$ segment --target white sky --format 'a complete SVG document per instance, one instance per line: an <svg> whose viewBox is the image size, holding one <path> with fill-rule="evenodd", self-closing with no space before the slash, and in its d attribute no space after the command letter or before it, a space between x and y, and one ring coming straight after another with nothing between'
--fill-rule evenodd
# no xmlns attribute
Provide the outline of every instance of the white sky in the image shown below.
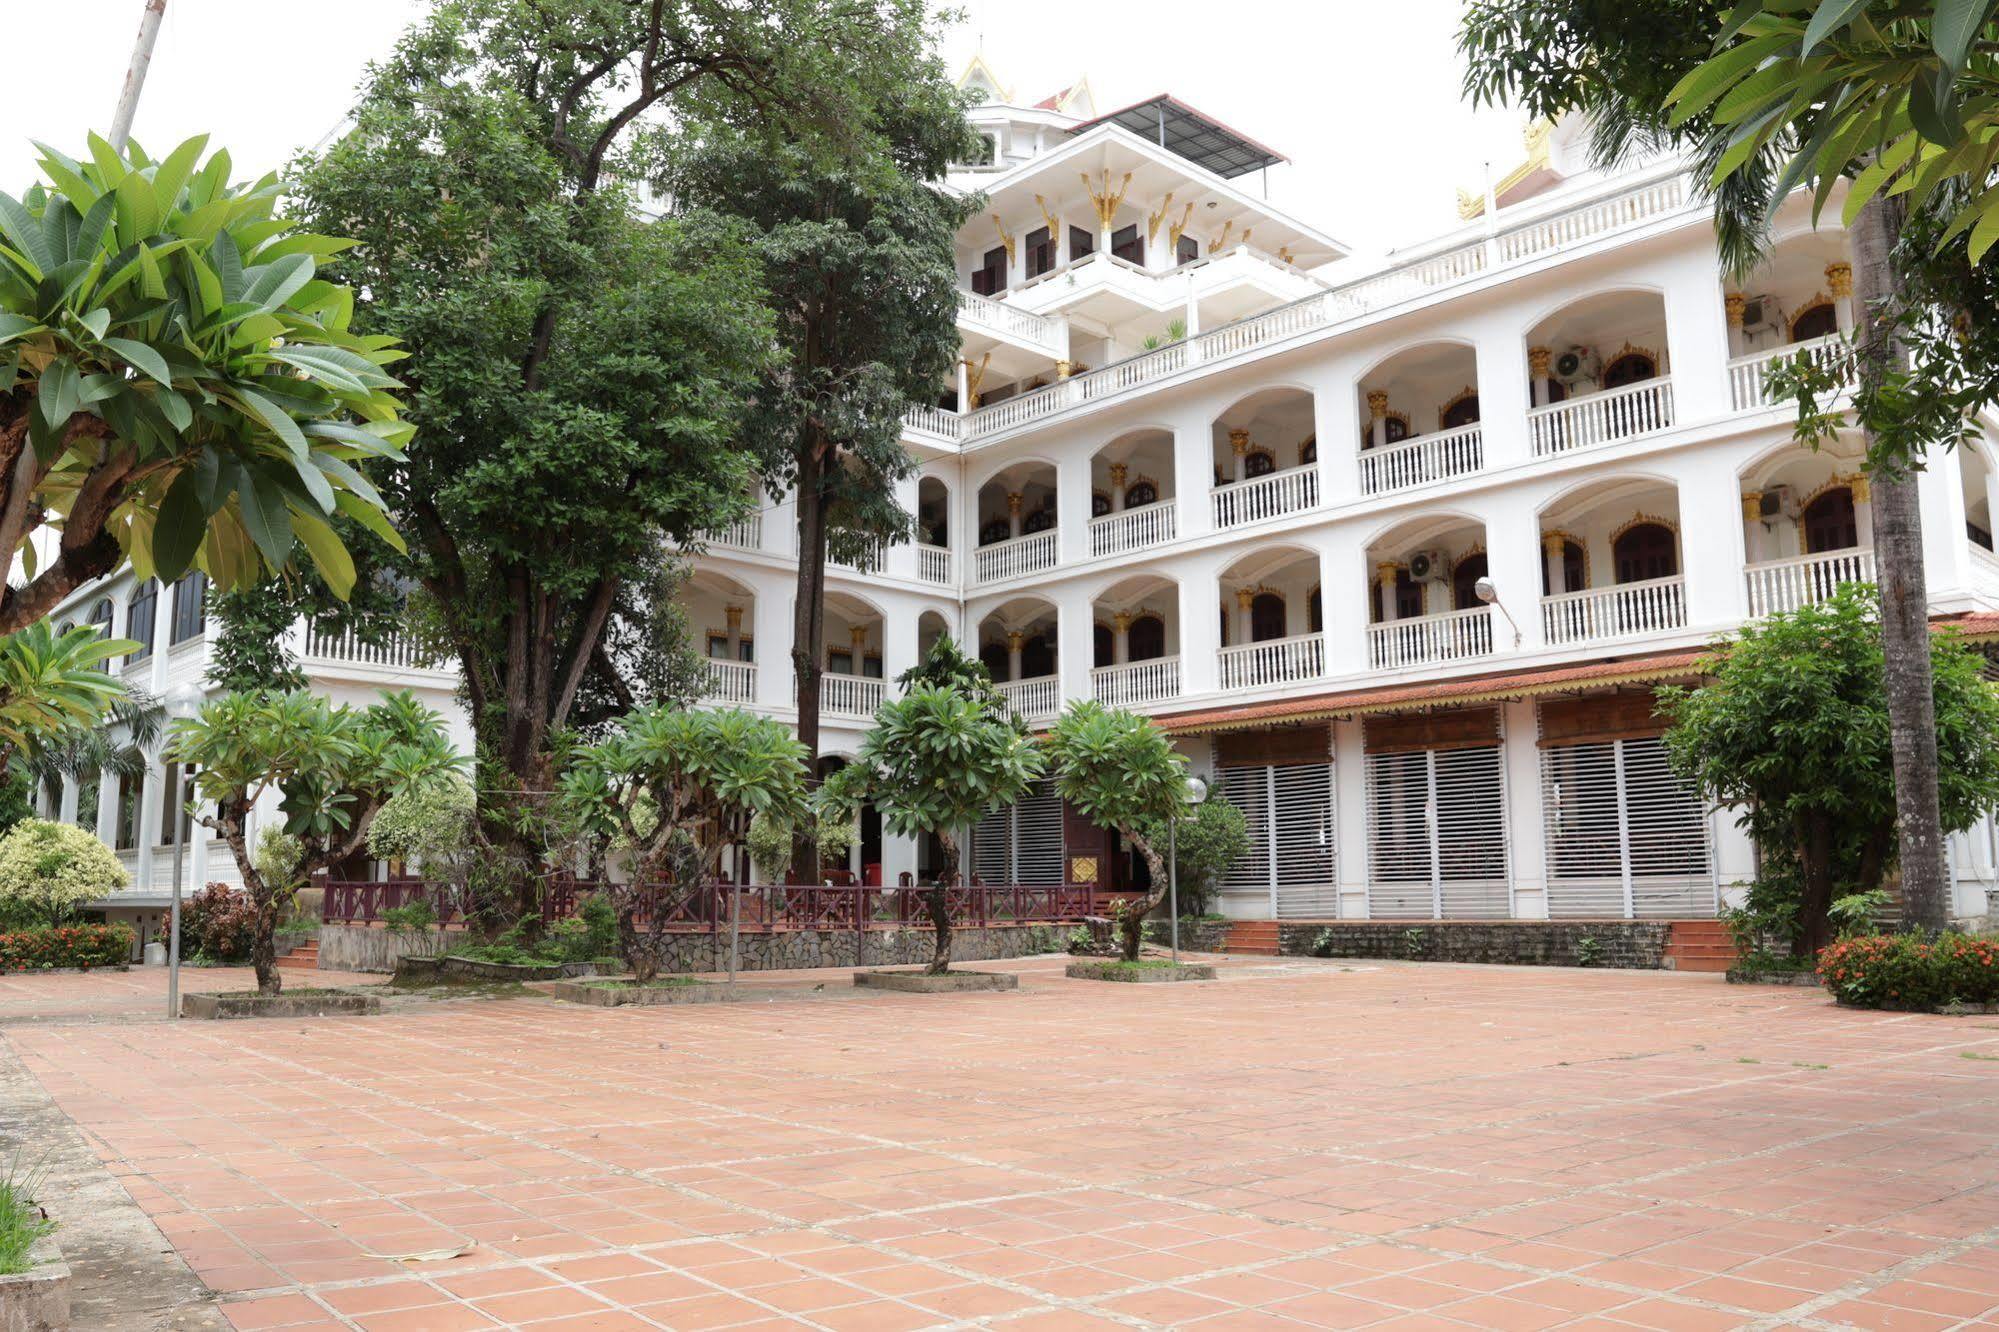
<svg viewBox="0 0 1999 1332"><path fill-rule="evenodd" d="M1157 0L956 0L966 16L943 52L954 76L982 43L986 59L1021 98L1033 102L1087 73L1102 112L1167 91L1293 159L1270 173L1271 201L1365 253L1415 242L1456 225L1455 191L1480 188L1484 161L1502 174L1521 158L1520 117L1507 112L1472 113L1459 99L1460 66L1452 46L1458 0ZM274 168L339 124L367 61L382 56L423 5L417 0L170 0L134 134L155 153L201 131L229 150L243 176ZM0 187L17 196L33 176L32 138L81 156L86 130L106 127L116 101L141 0L70 0L62 5L7 5L9 68L0 85Z"/></svg>

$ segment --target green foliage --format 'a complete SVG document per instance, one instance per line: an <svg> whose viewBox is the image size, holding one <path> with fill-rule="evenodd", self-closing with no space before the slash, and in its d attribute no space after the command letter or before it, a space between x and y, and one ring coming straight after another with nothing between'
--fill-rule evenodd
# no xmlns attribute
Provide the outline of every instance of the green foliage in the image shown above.
<svg viewBox="0 0 1999 1332"><path fill-rule="evenodd" d="M1828 907L1828 917L1838 936L1843 939L1876 932L1878 918L1893 904L1893 897L1884 889L1877 888L1836 898Z"/></svg>
<svg viewBox="0 0 1999 1332"><path fill-rule="evenodd" d="M39 927L0 933L0 973L61 969L83 969L127 965L135 937L127 925L71 924Z"/></svg>
<svg viewBox="0 0 1999 1332"><path fill-rule="evenodd" d="M109 708L126 697L123 685L106 671L106 662L138 646L129 640L102 639L89 625L59 630L45 620L0 638L0 748L31 758L72 738L78 730L93 728Z"/></svg>
<svg viewBox="0 0 1999 1332"><path fill-rule="evenodd" d="M116 855L92 834L68 824L31 818L21 822L0 839L0 898L56 927L66 922L87 902L128 885L131 878Z"/></svg>
<svg viewBox="0 0 1999 1332"><path fill-rule="evenodd" d="M1846 585L1828 600L1746 626L1738 640L1717 643L1704 686L1660 691L1660 710L1674 720L1665 742L1674 771L1708 799L1739 811L1738 822L1764 850L1766 866L1795 862L1800 883L1797 935L1801 949L1814 949L1827 938L1827 910L1836 896L1876 889L1894 854L1896 806L1876 592L1868 585ZM1939 634L1932 643L1940 803L1944 830L1959 831L1999 801L1999 698L1982 679L1983 658L1952 636Z"/></svg>
<svg viewBox="0 0 1999 1332"><path fill-rule="evenodd" d="M1578 967L1592 967L1600 962L1602 954L1602 943L1593 935L1583 935L1577 940L1574 951L1575 962Z"/></svg>
<svg viewBox="0 0 1999 1332"><path fill-rule="evenodd" d="M219 883L210 883L183 902L181 914L181 952L184 958L239 965L250 957L256 934L256 910L246 895Z"/></svg>
<svg viewBox="0 0 1999 1332"><path fill-rule="evenodd" d="M165 757L194 766L197 797L214 802L216 812L200 819L229 844L258 917L256 959L261 990L276 994L280 984L268 950L276 924L300 882L360 849L378 809L395 794L456 776L465 762L452 748L440 716L407 692L388 694L364 710L308 694L230 694L206 701L195 716L175 720ZM283 835L297 842L295 857L281 843L267 847L279 857L266 859L267 839L253 852L246 837L248 814L267 790L279 795Z"/></svg>
<svg viewBox="0 0 1999 1332"><path fill-rule="evenodd" d="M265 882L294 888L299 885L300 876L298 872L305 855L305 849L300 837L276 825L266 825L259 832L253 861Z"/></svg>
<svg viewBox="0 0 1999 1332"><path fill-rule="evenodd" d="M1925 1011L1953 1004L1999 1004L1999 940L1947 931L1933 938L1918 934L1866 935L1838 940L1819 954L1819 975L1839 1002L1860 1007Z"/></svg>
<svg viewBox="0 0 1999 1332"><path fill-rule="evenodd" d="M22 1170L18 1155L0 1178L0 1276L24 1273L30 1270L30 1251L39 1240L54 1233L58 1227L39 1201L46 1182L46 1172L40 1169Z"/></svg>
<svg viewBox="0 0 1999 1332"><path fill-rule="evenodd" d="M923 684L952 689L973 700L993 718L1009 722L1024 732L1025 726L1015 716L984 663L974 656L968 655L950 635L944 634L936 639L918 664L897 677L896 682L906 690L914 685Z"/></svg>
<svg viewBox="0 0 1999 1332"><path fill-rule="evenodd" d="M0 596L0 629L20 629L67 591L128 557L139 577L172 580L197 563L218 586L236 587L292 565L296 545L336 590L352 586L352 564L329 519L342 512L393 539L374 489L354 464L397 457L407 435L384 367L398 358L389 339L352 333L353 291L317 276L318 263L344 249L346 242L297 230L279 214L277 178L233 185L226 151L202 159L206 137L190 140L156 163L135 142L122 154L92 135L86 162L42 146L42 176L20 201L0 193L0 437L24 431L38 459L28 478L5 482L0 548L25 558L30 583ZM66 515L56 559L39 572L26 539L45 511Z"/></svg>
<svg viewBox="0 0 1999 1332"><path fill-rule="evenodd" d="M617 920L616 909L607 894L594 893L585 897L578 906L576 918L583 927L584 958L615 956L617 951Z"/></svg>
<svg viewBox="0 0 1999 1332"><path fill-rule="evenodd" d="M447 779L423 784L395 793L383 804L369 828L367 844L372 858L400 863L430 878L454 884L461 882L476 844L475 794L469 781L455 774Z"/></svg>
<svg viewBox="0 0 1999 1332"><path fill-rule="evenodd" d="M1250 851L1250 840L1247 819L1241 810L1226 800L1213 797L1195 808L1178 822L1174 847L1178 866L1178 898L1181 914L1199 916L1207 910L1216 883L1226 870ZM1155 846L1166 843L1168 828L1163 820L1147 820L1143 826L1144 837Z"/></svg>

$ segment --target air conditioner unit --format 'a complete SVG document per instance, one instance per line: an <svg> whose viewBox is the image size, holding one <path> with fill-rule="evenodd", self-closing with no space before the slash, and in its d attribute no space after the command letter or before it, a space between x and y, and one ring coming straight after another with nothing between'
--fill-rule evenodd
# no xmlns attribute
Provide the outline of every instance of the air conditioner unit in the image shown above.
<svg viewBox="0 0 1999 1332"><path fill-rule="evenodd" d="M1438 550L1419 550L1410 553L1405 560L1412 581L1419 582L1437 581L1445 577L1446 561L1444 553Z"/></svg>
<svg viewBox="0 0 1999 1332"><path fill-rule="evenodd" d="M1595 386L1601 372L1601 359L1593 348L1580 345L1572 345L1557 356L1552 364L1553 376L1566 387L1572 388L1585 383Z"/></svg>
<svg viewBox="0 0 1999 1332"><path fill-rule="evenodd" d="M1765 294L1746 298L1743 307L1742 327L1745 345L1752 348L1780 344L1786 340L1788 331L1779 302L1772 296Z"/></svg>
<svg viewBox="0 0 1999 1332"><path fill-rule="evenodd" d="M1775 485L1762 491L1759 506L1759 516L1764 521L1773 521L1781 517L1796 517L1798 509L1795 491L1789 485Z"/></svg>

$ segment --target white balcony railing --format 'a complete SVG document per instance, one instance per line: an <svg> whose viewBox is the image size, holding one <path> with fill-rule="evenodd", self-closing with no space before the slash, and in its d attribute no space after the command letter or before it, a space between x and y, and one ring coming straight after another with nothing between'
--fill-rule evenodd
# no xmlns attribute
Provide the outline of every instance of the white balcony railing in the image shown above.
<svg viewBox="0 0 1999 1332"><path fill-rule="evenodd" d="M1757 617L1791 610L1828 599L1841 584L1876 580L1875 554L1871 548L1852 548L1747 565L1745 571L1750 616Z"/></svg>
<svg viewBox="0 0 1999 1332"><path fill-rule="evenodd" d="M1686 625L1684 577L1673 576L1542 598L1543 628L1548 645L1555 646L1683 629Z"/></svg>
<svg viewBox="0 0 1999 1332"><path fill-rule="evenodd" d="M1005 303L964 291L958 293L960 322L1029 343L1052 354L1060 354L1067 348L1060 327L1056 321Z"/></svg>
<svg viewBox="0 0 1999 1332"><path fill-rule="evenodd" d="M1317 507L1319 494L1317 464L1306 464L1214 489L1211 493L1214 527L1221 529L1263 521Z"/></svg>
<svg viewBox="0 0 1999 1332"><path fill-rule="evenodd" d="M1175 539L1177 529L1176 504L1170 499L1092 518L1089 525L1091 552L1093 557L1111 556L1149 547Z"/></svg>
<svg viewBox="0 0 1999 1332"><path fill-rule="evenodd" d="M1267 346L1483 276L1498 268L1534 262L1547 255L1670 215L1690 205L1682 165L1668 164L1643 178L1595 198L1537 201L1507 210L1520 218L1488 237L1466 238L1463 233L1418 250L1388 269L1191 337L1176 344L1096 369L955 418L955 427L911 419L911 424L958 441L980 439L1177 374L1186 369Z"/></svg>
<svg viewBox="0 0 1999 1332"><path fill-rule="evenodd" d="M708 680L703 697L708 702L736 705L754 702L756 683L756 665L751 662L711 659L706 662Z"/></svg>
<svg viewBox="0 0 1999 1332"><path fill-rule="evenodd" d="M379 645L364 643L351 632L331 633L322 631L315 625L308 623L305 628L304 657L399 669L417 668L422 664L416 644L401 635L397 635Z"/></svg>
<svg viewBox="0 0 1999 1332"><path fill-rule="evenodd" d="M962 441L965 436L965 426L968 416L930 406L916 406L906 412L904 418L905 424L912 429L936 435L953 442Z"/></svg>
<svg viewBox="0 0 1999 1332"><path fill-rule="evenodd" d="M1219 682L1222 689L1248 689L1314 679L1324 672L1323 634L1312 633L1222 649L1219 655Z"/></svg>
<svg viewBox="0 0 1999 1332"><path fill-rule="evenodd" d="M1769 369L1776 363L1806 356L1816 365L1843 366L1847 383L1850 388L1855 367L1852 347L1843 334L1830 334L1813 340L1763 350L1730 360L1728 370L1732 406L1735 411L1746 411L1776 405L1777 401L1770 395L1767 382Z"/></svg>
<svg viewBox="0 0 1999 1332"><path fill-rule="evenodd" d="M974 555L975 580L982 583L1000 581L1054 569L1059 561L1058 533L1055 528L976 548Z"/></svg>
<svg viewBox="0 0 1999 1332"><path fill-rule="evenodd" d="M1671 378L1656 378L1608 391L1586 395L1530 410L1527 417L1535 456L1542 457L1631 438L1670 427L1674 422Z"/></svg>
<svg viewBox="0 0 1999 1332"><path fill-rule="evenodd" d="M824 714L858 718L872 718L883 702L884 681L877 679L829 672L820 677L820 707Z"/></svg>
<svg viewBox="0 0 1999 1332"><path fill-rule="evenodd" d="M1139 662L1096 668L1092 671L1093 698L1107 706L1136 706L1176 697L1180 692L1180 665L1178 657L1166 657Z"/></svg>
<svg viewBox="0 0 1999 1332"><path fill-rule="evenodd" d="M1365 494L1386 493L1477 472L1483 468L1482 430L1478 423L1461 428L1363 452L1360 458L1362 490Z"/></svg>
<svg viewBox="0 0 1999 1332"><path fill-rule="evenodd" d="M1368 625L1369 664L1372 669L1387 670L1488 656L1494 650L1490 607L1480 607Z"/></svg>
<svg viewBox="0 0 1999 1332"><path fill-rule="evenodd" d="M857 553L844 558L836 558L829 555L827 562L830 567L867 574L878 573L882 568L886 559L887 543L878 541L869 544Z"/></svg>
<svg viewBox="0 0 1999 1332"><path fill-rule="evenodd" d="M919 543L915 547L917 558L917 572L920 580L933 583L949 585L952 581L952 556L949 549Z"/></svg>
<svg viewBox="0 0 1999 1332"><path fill-rule="evenodd" d="M996 688L1006 699L1010 708L1015 715L1028 722L1051 720L1059 715L1061 707L1060 684L1056 675L999 683Z"/></svg>
<svg viewBox="0 0 1999 1332"><path fill-rule="evenodd" d="M710 545L749 550L760 550L762 543L762 512L750 515L735 523L708 533L708 540Z"/></svg>

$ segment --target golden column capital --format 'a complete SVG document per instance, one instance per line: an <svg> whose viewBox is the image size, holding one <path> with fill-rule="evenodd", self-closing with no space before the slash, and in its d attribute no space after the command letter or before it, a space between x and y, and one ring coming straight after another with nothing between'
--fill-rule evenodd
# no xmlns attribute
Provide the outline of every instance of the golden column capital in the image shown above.
<svg viewBox="0 0 1999 1332"><path fill-rule="evenodd" d="M1111 463L1108 469L1110 480L1114 486L1124 486L1128 475L1128 465L1122 462Z"/></svg>
<svg viewBox="0 0 1999 1332"><path fill-rule="evenodd" d="M1239 456L1245 454L1250 442L1250 435L1246 429L1236 428L1228 431L1228 437L1233 453Z"/></svg>
<svg viewBox="0 0 1999 1332"><path fill-rule="evenodd" d="M1253 588L1241 588L1236 591L1236 599L1239 609L1248 610L1253 603L1256 593Z"/></svg>
<svg viewBox="0 0 1999 1332"><path fill-rule="evenodd" d="M1742 514L1745 521L1760 521L1761 515L1762 491L1751 490L1743 492L1741 496Z"/></svg>
<svg viewBox="0 0 1999 1332"><path fill-rule="evenodd" d="M1549 376L1552 359L1552 349L1545 346L1532 346L1527 351L1530 376L1537 379L1544 379Z"/></svg>
<svg viewBox="0 0 1999 1332"><path fill-rule="evenodd" d="M1855 504L1871 502L1871 484L1868 475L1856 473L1850 479L1849 483L1852 498Z"/></svg>
<svg viewBox="0 0 1999 1332"><path fill-rule="evenodd" d="M1129 612L1120 611L1113 615L1113 624L1116 631L1122 633L1128 630L1133 618Z"/></svg>
<svg viewBox="0 0 1999 1332"><path fill-rule="evenodd" d="M1565 558L1567 539L1560 532L1547 532L1542 535L1542 546L1544 554L1551 558Z"/></svg>
<svg viewBox="0 0 1999 1332"><path fill-rule="evenodd" d="M1072 377L1076 368L1076 363L1067 359L1060 359L1055 362L1055 369L1059 380L1066 380Z"/></svg>
<svg viewBox="0 0 1999 1332"><path fill-rule="evenodd" d="M1729 327L1739 329L1743 327L1746 303L1746 295L1740 292L1727 292L1724 297L1724 304Z"/></svg>
<svg viewBox="0 0 1999 1332"><path fill-rule="evenodd" d="M1016 516L1021 513L1023 505L1023 495L1020 491L1008 492L1006 497L1009 513Z"/></svg>
<svg viewBox="0 0 1999 1332"><path fill-rule="evenodd" d="M1392 590L1396 587L1400 570L1400 566L1395 561L1380 561L1376 567L1377 579L1384 588Z"/></svg>
<svg viewBox="0 0 1999 1332"><path fill-rule="evenodd" d="M1388 408L1389 394L1383 390L1371 390L1366 393L1366 400L1371 420L1378 421L1385 417Z"/></svg>
<svg viewBox="0 0 1999 1332"><path fill-rule="evenodd" d="M850 626L850 643L857 654L865 647L868 636L868 628L863 625Z"/></svg>
<svg viewBox="0 0 1999 1332"><path fill-rule="evenodd" d="M740 627L745 608L738 605L727 605L725 609L726 622L729 629L733 630Z"/></svg>
<svg viewBox="0 0 1999 1332"><path fill-rule="evenodd" d="M1024 633L1019 630L1008 630L1006 637L1006 641L1009 651L1017 651L1021 649L1024 639Z"/></svg>
<svg viewBox="0 0 1999 1332"><path fill-rule="evenodd" d="M1852 296L1852 266L1845 262L1835 262L1828 265L1824 271L1830 295L1837 300Z"/></svg>

